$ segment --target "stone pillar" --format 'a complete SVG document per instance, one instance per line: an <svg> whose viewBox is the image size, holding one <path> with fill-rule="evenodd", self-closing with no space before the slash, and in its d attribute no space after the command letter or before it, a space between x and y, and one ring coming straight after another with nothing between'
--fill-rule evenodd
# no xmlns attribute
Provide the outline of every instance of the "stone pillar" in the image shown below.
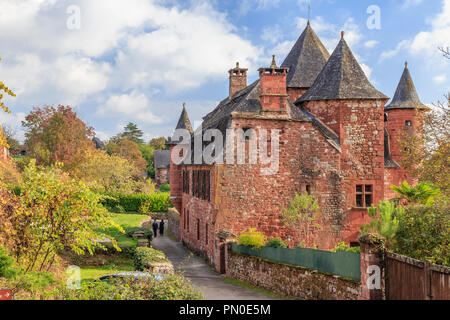
<svg viewBox="0 0 450 320"><path fill-rule="evenodd" d="M361 258L361 287L360 300L384 300L384 289L385 285L384 276L384 241L376 235L369 234L358 237L359 239L361 250L360 254Z"/></svg>

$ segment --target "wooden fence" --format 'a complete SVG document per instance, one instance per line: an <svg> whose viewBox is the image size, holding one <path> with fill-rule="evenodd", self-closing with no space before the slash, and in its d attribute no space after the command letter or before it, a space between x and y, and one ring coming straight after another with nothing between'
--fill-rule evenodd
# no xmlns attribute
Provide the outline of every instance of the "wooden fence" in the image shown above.
<svg viewBox="0 0 450 320"><path fill-rule="evenodd" d="M408 257L392 253L386 253L385 259L386 265L386 299L391 300L450 300L450 268L429 263L430 262L416 260Z"/></svg>

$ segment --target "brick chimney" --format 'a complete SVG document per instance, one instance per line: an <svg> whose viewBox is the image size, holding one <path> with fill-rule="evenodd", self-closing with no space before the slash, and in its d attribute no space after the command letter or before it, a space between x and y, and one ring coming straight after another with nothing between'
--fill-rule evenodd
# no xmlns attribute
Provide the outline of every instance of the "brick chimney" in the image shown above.
<svg viewBox="0 0 450 320"><path fill-rule="evenodd" d="M229 78L229 94L230 100L234 95L235 93L244 89L247 87L247 73L248 69L244 69L239 67L239 62L237 62L235 68L229 70L230 77Z"/></svg>
<svg viewBox="0 0 450 320"><path fill-rule="evenodd" d="M260 78L260 85L261 91L260 98L262 109L262 113L271 113L280 114L287 113L287 97L286 78L289 68L281 68L276 65L275 56L273 56L272 65L268 68L259 68Z"/></svg>

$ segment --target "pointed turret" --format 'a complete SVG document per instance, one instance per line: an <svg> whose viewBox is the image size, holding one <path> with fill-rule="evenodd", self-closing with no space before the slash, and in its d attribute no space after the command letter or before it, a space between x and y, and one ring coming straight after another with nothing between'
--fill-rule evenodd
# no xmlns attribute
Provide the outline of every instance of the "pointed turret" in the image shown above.
<svg viewBox="0 0 450 320"><path fill-rule="evenodd" d="M284 61L281 66L283 68L289 68L289 71L287 75L287 87L290 88L308 89L313 83L316 78L325 65L330 55L316 34L311 27L309 20L307 26Z"/></svg>
<svg viewBox="0 0 450 320"><path fill-rule="evenodd" d="M193 133L193 129L191 125L186 108L186 103L183 103L183 109L178 122L176 129L185 129Z"/></svg>
<svg viewBox="0 0 450 320"><path fill-rule="evenodd" d="M304 101L331 100L366 99L388 99L388 97L374 88L367 78L364 72L348 46L344 38L344 33L342 32L341 40L321 72L309 90L295 102L298 104Z"/></svg>
<svg viewBox="0 0 450 320"><path fill-rule="evenodd" d="M413 81L408 68L408 64L406 61L404 70L394 96L390 104L385 107L386 110L399 109L420 109L425 108L419 97Z"/></svg>

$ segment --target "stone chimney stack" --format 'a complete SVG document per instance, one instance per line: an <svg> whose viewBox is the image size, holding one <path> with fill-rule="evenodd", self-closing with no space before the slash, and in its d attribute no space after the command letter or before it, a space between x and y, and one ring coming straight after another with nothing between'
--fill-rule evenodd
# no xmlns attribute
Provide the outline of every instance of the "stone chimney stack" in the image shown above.
<svg viewBox="0 0 450 320"><path fill-rule="evenodd" d="M229 98L231 99L234 95L235 93L244 89L247 87L247 73L248 69L244 69L239 67L239 62L237 62L235 68L229 70L230 77L229 78Z"/></svg>
<svg viewBox="0 0 450 320"><path fill-rule="evenodd" d="M272 65L268 68L259 68L260 78L260 86L261 92L260 99L262 107L262 113L283 114L287 112L287 96L286 79L289 68L284 68L278 67L275 60L275 56L273 56Z"/></svg>

